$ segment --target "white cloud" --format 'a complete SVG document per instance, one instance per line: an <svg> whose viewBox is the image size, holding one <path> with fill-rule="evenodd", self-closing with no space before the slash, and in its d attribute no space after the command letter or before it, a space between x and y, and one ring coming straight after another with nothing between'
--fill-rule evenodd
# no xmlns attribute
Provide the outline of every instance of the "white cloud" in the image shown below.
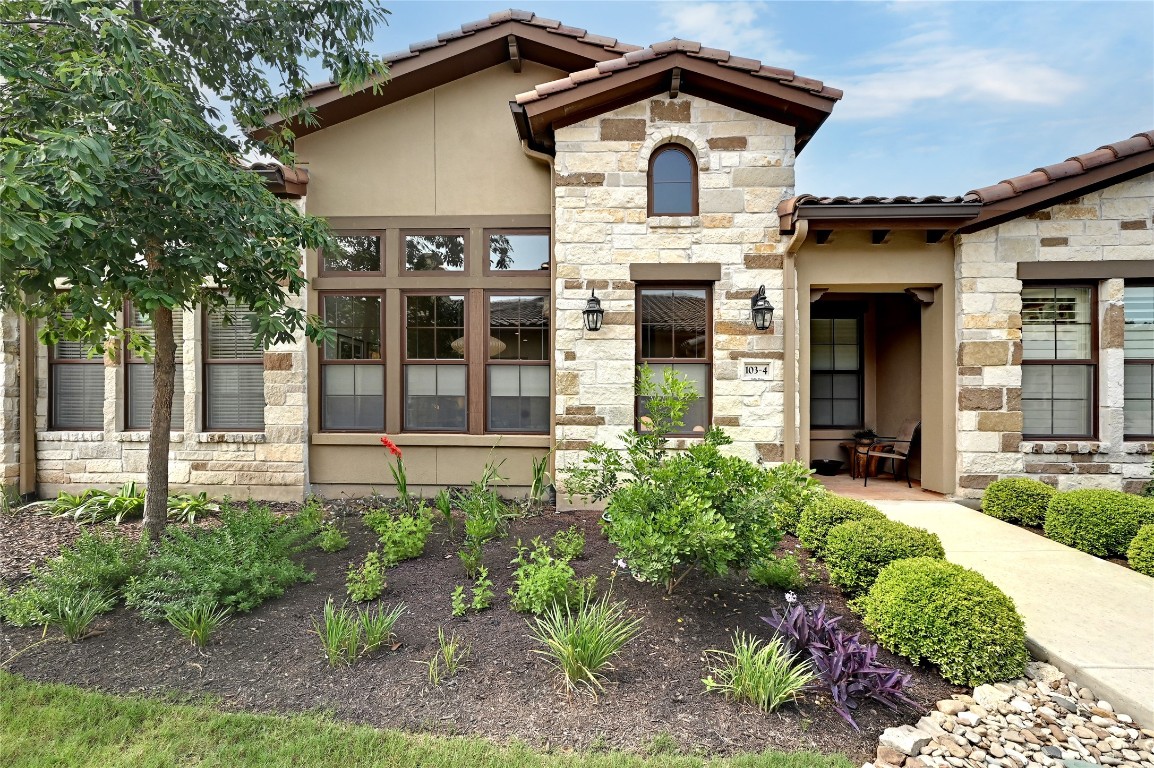
<svg viewBox="0 0 1154 768"><path fill-rule="evenodd" d="M762 16L769 10L769 4L762 2L712 2L706 3L666 2L661 5L659 30L666 36L698 41L708 46L727 50L737 56L759 59L764 63L773 66L790 66L805 59L805 55L787 47L770 27L770 22Z"/></svg>

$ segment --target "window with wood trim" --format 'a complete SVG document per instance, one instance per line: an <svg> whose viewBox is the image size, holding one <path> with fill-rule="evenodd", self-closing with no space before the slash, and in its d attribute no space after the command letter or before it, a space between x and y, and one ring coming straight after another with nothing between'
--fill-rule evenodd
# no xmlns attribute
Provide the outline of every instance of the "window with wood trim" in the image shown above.
<svg viewBox="0 0 1154 768"><path fill-rule="evenodd" d="M663 380L667 370L671 369L688 379L695 387L698 397L685 415L682 435L702 435L711 424L712 368L712 286L678 285L652 285L637 288L637 364L650 366L655 383ZM639 430L645 431L649 419L647 398L638 397L636 404L637 425Z"/></svg>
<svg viewBox="0 0 1154 768"><path fill-rule="evenodd" d="M403 233L403 271L412 272L460 272L466 269L468 237L466 232L440 231L413 231Z"/></svg>
<svg viewBox="0 0 1154 768"><path fill-rule="evenodd" d="M263 429L265 404L263 350L257 343L251 311L230 299L226 308L204 312L203 379L204 395L204 430L209 431L243 431Z"/></svg>
<svg viewBox="0 0 1154 768"><path fill-rule="evenodd" d="M385 363L382 357L382 339L384 327L383 296L379 294L337 294L325 293L320 298L323 320L334 333L333 338L325 342L321 350L321 423L323 429L349 431L384 431Z"/></svg>
<svg viewBox="0 0 1154 768"><path fill-rule="evenodd" d="M547 433L549 426L549 318L550 308L547 295L489 293L487 297L488 325L486 379L486 431L497 433Z"/></svg>
<svg viewBox="0 0 1154 768"><path fill-rule="evenodd" d="M698 214L698 184L696 159L688 149L678 144L666 144L654 150L650 158L648 174L648 216L692 216Z"/></svg>
<svg viewBox="0 0 1154 768"><path fill-rule="evenodd" d="M1124 344L1124 435L1128 439L1154 440L1154 285L1129 284L1125 285L1124 300L1125 307Z"/></svg>
<svg viewBox="0 0 1154 768"><path fill-rule="evenodd" d="M1095 286L1068 284L1046 285L1029 283L1022 288L1022 388L1023 434L1028 439L1093 438L1096 433L1097 375L1097 354L1098 340Z"/></svg>
<svg viewBox="0 0 1154 768"><path fill-rule="evenodd" d="M125 345L124 353L125 389L124 421L126 430L149 430L154 396L154 369L150 354L147 359L138 352L132 351ZM184 313L182 309L177 308L172 311L175 353L174 391L172 400L171 431L184 431L183 344L183 327ZM151 320L129 303L125 308L126 326L151 339L153 335Z"/></svg>
<svg viewBox="0 0 1154 768"><path fill-rule="evenodd" d="M486 272L492 274L505 274L523 272L537 272L548 271L550 267L550 239L548 229L536 230L486 230L485 236L488 253Z"/></svg>
<svg viewBox="0 0 1154 768"><path fill-rule="evenodd" d="M330 250L324 250L320 253L321 265L321 273L382 273L381 240L379 236L373 235L342 234L335 237L337 248Z"/></svg>
<svg viewBox="0 0 1154 768"><path fill-rule="evenodd" d="M810 426L816 429L861 429L864 421L863 394L864 390L863 307L847 302L817 302L813 306L810 324Z"/></svg>
<svg viewBox="0 0 1154 768"><path fill-rule="evenodd" d="M105 364L104 355L100 350L72 341L63 341L48 347L49 389L49 430L102 430L104 426L104 386Z"/></svg>
<svg viewBox="0 0 1154 768"><path fill-rule="evenodd" d="M435 431L468 432L468 371L469 358L466 331L466 295L462 294L405 295L404 425L407 431Z"/></svg>

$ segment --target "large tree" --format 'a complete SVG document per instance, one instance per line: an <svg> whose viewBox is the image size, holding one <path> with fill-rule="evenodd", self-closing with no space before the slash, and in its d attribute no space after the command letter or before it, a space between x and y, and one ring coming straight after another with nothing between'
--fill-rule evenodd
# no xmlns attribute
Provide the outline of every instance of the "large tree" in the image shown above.
<svg viewBox="0 0 1154 768"><path fill-rule="evenodd" d="M328 245L332 236L322 220L302 214L291 202L277 199L241 161L261 154L292 164L290 120L254 138L268 113L312 122L306 101L309 64L319 62L344 89L385 81L388 69L365 48L388 12L371 0L6 0L0 3L0 308L41 321L41 341L78 340L100 350L120 339L153 357L154 389L147 472L146 530L155 538L167 520L169 434L175 371L174 311L200 306L224 308L222 289L253 314L257 335L263 345L291 340L303 330L314 341L325 334L320 322L293 305L292 297L304 289L300 250ZM119 327L116 319L126 300L151 320L153 340ZM213 103L224 102L237 123L231 129Z"/></svg>

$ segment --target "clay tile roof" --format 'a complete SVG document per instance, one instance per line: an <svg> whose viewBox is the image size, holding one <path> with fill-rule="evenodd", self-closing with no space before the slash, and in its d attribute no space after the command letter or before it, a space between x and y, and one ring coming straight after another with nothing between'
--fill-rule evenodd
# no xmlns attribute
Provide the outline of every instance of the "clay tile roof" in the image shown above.
<svg viewBox="0 0 1154 768"><path fill-rule="evenodd" d="M309 179L308 171L302 168L288 167L278 163L268 163L258 162L247 166L249 170L262 177L268 189L278 196L289 197L299 197L304 195Z"/></svg>
<svg viewBox="0 0 1154 768"><path fill-rule="evenodd" d="M712 60L719 62L723 62L728 60L730 56L730 52L722 49L711 48L702 46L698 51L689 54L695 57Z"/></svg>
<svg viewBox="0 0 1154 768"><path fill-rule="evenodd" d="M1137 154L1154 150L1154 130L1136 134L1130 138L1100 147L1096 150L1069 158L1064 162L1036 169L1030 173L1007 179L993 185L969 191L965 196L966 200L989 204L1018 196L1029 190L1041 188L1060 180L1074 178L1082 175L1093 169L1106 166Z"/></svg>

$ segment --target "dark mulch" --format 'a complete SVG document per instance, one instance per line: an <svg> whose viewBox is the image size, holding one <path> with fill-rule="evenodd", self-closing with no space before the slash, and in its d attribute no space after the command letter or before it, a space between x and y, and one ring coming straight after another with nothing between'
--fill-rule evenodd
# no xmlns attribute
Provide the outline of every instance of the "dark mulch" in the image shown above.
<svg viewBox="0 0 1154 768"><path fill-rule="evenodd" d="M102 633L75 644L57 640L35 647L14 660L9 669L33 680L68 683L115 693L140 693L215 698L227 709L286 713L321 710L346 720L413 731L482 735L500 741L519 739L541 748L643 748L660 734L669 734L686 750L723 754L770 749L842 752L859 761L872 758L881 730L916 719L915 714L866 705L857 717L862 730L855 731L833 711L826 696L811 692L802 703L769 715L703 691L703 651L728 648L735 630L769 635L759 617L784 604L784 594L731 578L688 577L670 598L653 585L639 583L614 566L615 551L600 533L596 513L549 513L513 523L511 538L488 545L485 558L498 597L494 609L463 619L451 618L450 593L454 585L466 583L453 543L438 526L423 557L392 568L383 603L404 602L409 612L396 627L400 647L347 668L329 669L311 625L327 598L344 599L345 570L372 548L376 537L355 517L342 521L353 540L349 549L337 553L309 552L304 559L317 578L231 622L204 653L187 646L170 626L146 622L122 608L98 621ZM580 576L594 574L643 621L644 634L625 648L601 697L560 694L555 675L536 654L523 616L510 611L505 593L512 582L512 543L575 525L587 531L586 555L573 565ZM0 539L5 543L0 579L12 580L29 553L45 552L71 537L66 525L46 518L18 515L0 520ZM467 670L437 689L428 686L425 663L437 649L437 627L456 633L473 646ZM912 697L927 704L959 691L935 674L882 652L883 660L913 674ZM836 589L819 583L800 594L805 603L827 602L854 631L861 627ZM0 626L0 659L40 640L41 630Z"/></svg>

